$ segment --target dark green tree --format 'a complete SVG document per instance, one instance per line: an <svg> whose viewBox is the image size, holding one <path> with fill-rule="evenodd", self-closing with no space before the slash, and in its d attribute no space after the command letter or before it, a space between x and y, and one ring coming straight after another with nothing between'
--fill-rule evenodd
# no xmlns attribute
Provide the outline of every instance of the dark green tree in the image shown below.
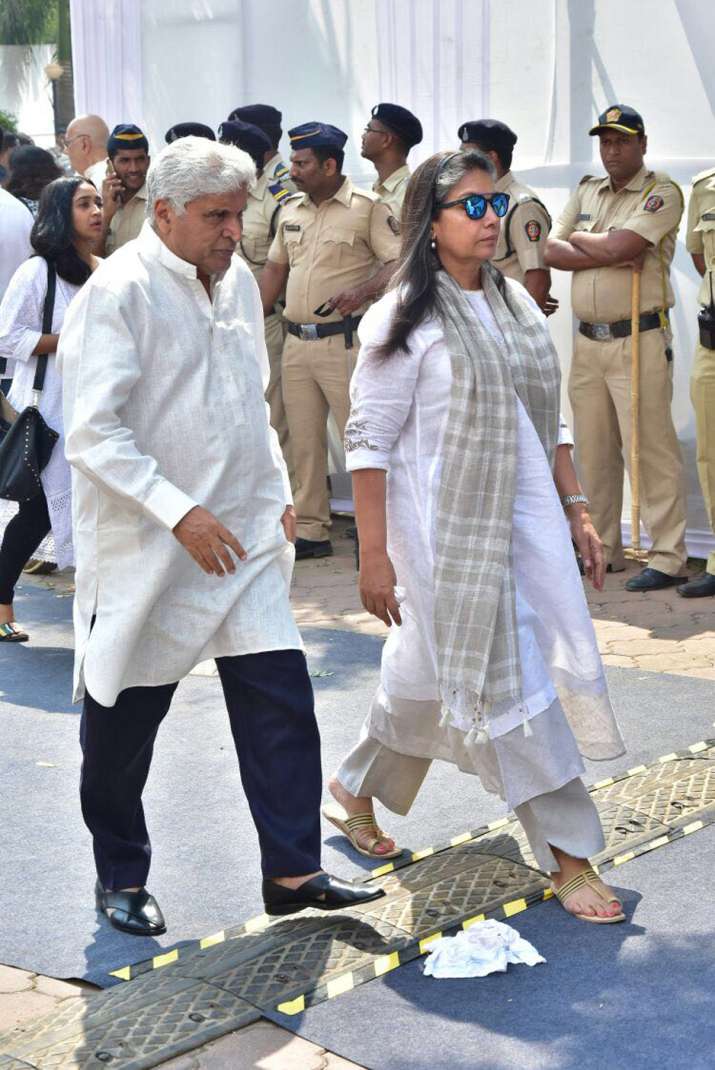
<svg viewBox="0 0 715 1070"><path fill-rule="evenodd" d="M57 42L58 0L3 0L0 4L0 44L13 45L29 45Z"/></svg>

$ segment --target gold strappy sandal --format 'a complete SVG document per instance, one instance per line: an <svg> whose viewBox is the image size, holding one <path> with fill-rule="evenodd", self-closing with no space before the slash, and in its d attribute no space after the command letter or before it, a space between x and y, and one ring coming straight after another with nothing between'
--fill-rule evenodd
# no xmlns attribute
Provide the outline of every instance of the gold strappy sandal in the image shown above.
<svg viewBox="0 0 715 1070"><path fill-rule="evenodd" d="M381 842L389 838L377 825L374 814L367 812L348 817L342 809L337 806L329 805L322 809L323 816L344 834L358 852L364 856L380 860L393 858L402 854L402 849L396 848L390 851L376 852L375 847ZM374 830L374 835L368 842L367 848L362 846L357 839L357 835L367 830Z"/></svg>
<svg viewBox="0 0 715 1070"><path fill-rule="evenodd" d="M592 868L590 867L584 870L558 889L552 885L552 890L564 908L569 898L585 886L589 886L603 902L609 904L616 903L622 908L621 902L617 897L608 895L606 887ZM600 924L610 924L625 921L625 915L622 911L618 915L604 917L596 915L577 914L567 910L573 916L583 921Z"/></svg>

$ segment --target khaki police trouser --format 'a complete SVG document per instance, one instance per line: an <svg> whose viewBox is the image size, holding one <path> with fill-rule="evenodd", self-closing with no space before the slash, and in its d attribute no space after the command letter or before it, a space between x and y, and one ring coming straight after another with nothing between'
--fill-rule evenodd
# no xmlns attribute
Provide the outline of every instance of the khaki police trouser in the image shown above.
<svg viewBox="0 0 715 1070"><path fill-rule="evenodd" d="M569 382L569 395L572 407L577 462L584 490L590 500L590 511L595 527L603 541L606 561L618 570L624 566L621 526L624 466L630 468L631 430L630 338L604 342L593 341L577 333ZM686 511L684 468L671 414L672 388L672 365L665 352L668 341L658 328L640 334L641 383L640 388L640 489L641 517L652 542L648 565L671 576L683 574L686 561L685 541Z"/></svg>
<svg viewBox="0 0 715 1070"><path fill-rule="evenodd" d="M715 531L715 350L709 350L698 343L691 378L691 399L695 411L697 446L697 465L699 480L711 528ZM715 551L709 555L706 568L708 573L715 574Z"/></svg>
<svg viewBox="0 0 715 1070"><path fill-rule="evenodd" d="M331 525L327 480L328 470L327 420L329 412L333 415L341 440L349 414L349 383L358 353L357 345L346 351L344 335L336 335L314 341L303 341L289 334L284 343L282 368L283 390L295 474L294 501L297 517L297 537L315 541L328 539Z"/></svg>
<svg viewBox="0 0 715 1070"><path fill-rule="evenodd" d="M294 473L289 438L289 434L282 389L282 355L285 337L285 328L280 314L272 314L264 319L265 338L269 361L270 375L265 397L270 409L270 423L276 431L292 485L294 481Z"/></svg>

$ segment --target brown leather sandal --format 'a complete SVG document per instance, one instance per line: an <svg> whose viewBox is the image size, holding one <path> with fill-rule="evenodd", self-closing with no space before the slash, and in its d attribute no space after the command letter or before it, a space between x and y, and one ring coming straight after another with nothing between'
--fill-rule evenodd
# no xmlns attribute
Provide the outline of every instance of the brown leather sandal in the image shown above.
<svg viewBox="0 0 715 1070"><path fill-rule="evenodd" d="M352 846L362 855L371 858L381 860L394 858L402 854L402 849L395 847L392 851L376 852L375 847L388 838L377 825L374 814L370 812L358 814L348 817L342 809L336 805L327 805L322 810L323 816L348 838ZM357 840L357 835L368 830L374 830L374 834L368 842L367 847L363 847Z"/></svg>
<svg viewBox="0 0 715 1070"><path fill-rule="evenodd" d="M566 910L566 902L577 892L585 886L589 886L605 904L616 903L622 907L621 901L615 896L608 894L608 890L601 880L592 868L588 867L558 889L552 885L552 890ZM625 914L621 911L618 915L604 917L597 915L588 915L566 911L582 921L600 924L610 924L625 921Z"/></svg>

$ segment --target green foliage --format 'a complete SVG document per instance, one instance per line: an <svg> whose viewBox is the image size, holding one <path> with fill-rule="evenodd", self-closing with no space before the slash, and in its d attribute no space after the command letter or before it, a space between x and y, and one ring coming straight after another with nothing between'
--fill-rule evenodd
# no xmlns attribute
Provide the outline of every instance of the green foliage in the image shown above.
<svg viewBox="0 0 715 1070"><path fill-rule="evenodd" d="M0 109L0 128L15 132L17 129L17 120L15 116Z"/></svg>
<svg viewBox="0 0 715 1070"><path fill-rule="evenodd" d="M58 31L58 0L0 0L0 44L27 46L46 43L56 43Z"/></svg>

